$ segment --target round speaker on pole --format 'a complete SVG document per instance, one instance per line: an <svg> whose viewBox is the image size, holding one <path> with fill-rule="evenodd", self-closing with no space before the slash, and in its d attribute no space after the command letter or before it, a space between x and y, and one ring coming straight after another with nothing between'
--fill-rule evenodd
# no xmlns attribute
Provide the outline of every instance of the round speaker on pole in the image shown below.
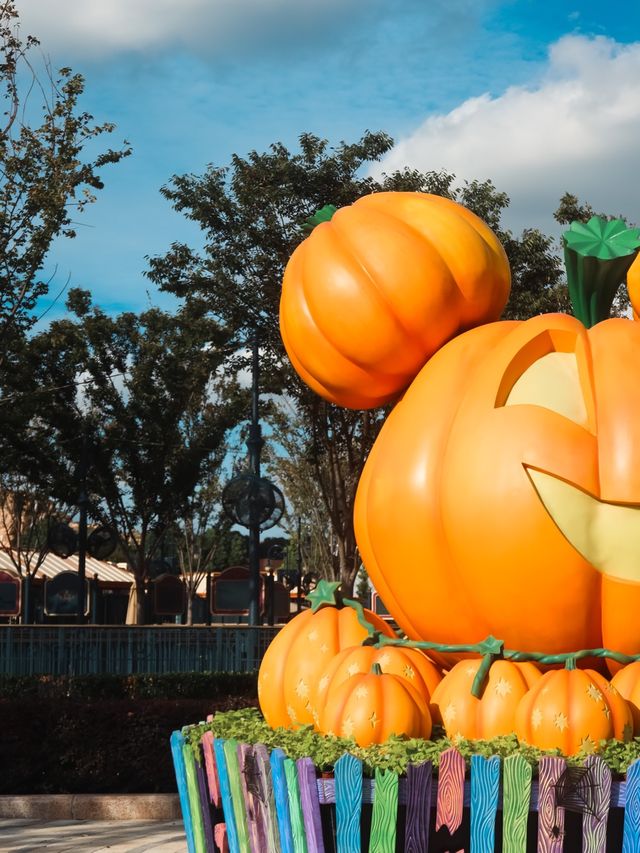
<svg viewBox="0 0 640 853"><path fill-rule="evenodd" d="M235 477L225 486L222 496L223 508L227 517L235 523L249 528L254 513L261 532L278 524L284 512L284 498L281 491L268 479L248 473Z"/></svg>

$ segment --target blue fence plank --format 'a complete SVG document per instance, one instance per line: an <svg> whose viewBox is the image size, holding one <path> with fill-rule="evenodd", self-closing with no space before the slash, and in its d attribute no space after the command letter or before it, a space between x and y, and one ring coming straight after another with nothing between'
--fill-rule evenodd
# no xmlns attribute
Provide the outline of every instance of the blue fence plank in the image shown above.
<svg viewBox="0 0 640 853"><path fill-rule="evenodd" d="M498 806L500 774L500 758L496 755L488 759L480 755L471 755L471 816L470 839L471 853L483 853L494 849L495 841L495 823Z"/></svg>
<svg viewBox="0 0 640 853"><path fill-rule="evenodd" d="M640 759L634 762L627 770L626 779L626 796L622 853L640 853Z"/></svg>
<svg viewBox="0 0 640 853"><path fill-rule="evenodd" d="M270 755L270 762L272 770L272 778L276 810L282 853L294 853L294 846L290 815L289 798L284 766L285 756L283 750L278 748L273 750Z"/></svg>
<svg viewBox="0 0 640 853"><path fill-rule="evenodd" d="M238 834L235 819L235 814L233 802L231 794L231 790L224 749L224 742L222 739L214 738L214 750L222 803L222 807L225 820L227 841L229 848L229 853L240 853Z"/></svg>
<svg viewBox="0 0 640 853"><path fill-rule="evenodd" d="M181 732L175 730L170 737L170 743L178 790L180 804L187 843L188 853L196 853L195 840L194 842L192 817L187 784L186 771L183 754L183 747L185 740Z"/></svg>

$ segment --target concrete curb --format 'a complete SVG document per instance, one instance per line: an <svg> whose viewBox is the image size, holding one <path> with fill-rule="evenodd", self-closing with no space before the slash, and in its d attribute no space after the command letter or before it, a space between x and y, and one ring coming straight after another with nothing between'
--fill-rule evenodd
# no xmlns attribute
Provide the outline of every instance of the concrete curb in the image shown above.
<svg viewBox="0 0 640 853"><path fill-rule="evenodd" d="M181 814L178 794L102 795L87 794L83 795L62 794L60 795L35 795L31 796L9 795L0 796L0 818L23 819L44 821L69 820L152 820L164 821L180 819Z"/></svg>

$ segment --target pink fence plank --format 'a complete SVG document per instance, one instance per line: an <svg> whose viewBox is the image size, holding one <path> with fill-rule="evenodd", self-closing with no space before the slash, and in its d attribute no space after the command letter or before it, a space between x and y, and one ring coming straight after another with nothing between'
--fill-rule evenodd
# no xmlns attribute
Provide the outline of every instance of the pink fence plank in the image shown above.
<svg viewBox="0 0 640 853"><path fill-rule="evenodd" d="M439 845L439 849L447 849L453 853L463 853L463 843L461 830L463 815L465 767L464 759L454 747L441 754L439 763L438 776L435 835ZM441 846L448 841L449 847Z"/></svg>

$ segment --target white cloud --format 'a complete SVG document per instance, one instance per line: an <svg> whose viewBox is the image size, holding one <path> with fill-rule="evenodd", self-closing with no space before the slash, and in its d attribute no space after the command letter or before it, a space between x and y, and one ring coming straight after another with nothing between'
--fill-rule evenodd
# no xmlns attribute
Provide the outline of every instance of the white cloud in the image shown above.
<svg viewBox="0 0 640 853"><path fill-rule="evenodd" d="M563 192L570 191L602 212L625 215L634 222L640 222L640 86L640 43L622 45L603 37L565 36L550 48L547 66L534 87L509 87L500 97L483 96L467 100L448 114L428 117L410 136L400 140L375 173L409 166L427 171L442 169L455 173L458 179L492 179L497 188L508 193L512 201L506 221L515 231L527 226L537 226L550 233L554 228L552 215Z"/></svg>
<svg viewBox="0 0 640 853"><path fill-rule="evenodd" d="M293 33L314 34L322 23L332 23L345 7L366 6L366 0L247 0L17 0L23 32L37 35L47 52L61 51L98 59L120 51L144 52L163 49L168 46L204 53L214 53L270 39L286 39Z"/></svg>

